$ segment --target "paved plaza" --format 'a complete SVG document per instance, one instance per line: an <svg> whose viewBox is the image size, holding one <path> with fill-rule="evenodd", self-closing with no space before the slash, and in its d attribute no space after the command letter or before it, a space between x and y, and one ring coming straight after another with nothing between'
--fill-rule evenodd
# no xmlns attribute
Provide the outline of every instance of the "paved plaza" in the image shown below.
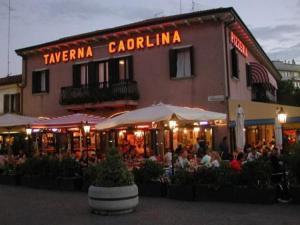
<svg viewBox="0 0 300 225"><path fill-rule="evenodd" d="M194 202L184 202L160 198L140 198L140 203L135 213L117 216L102 216L91 214L87 204L87 194L76 192L65 192L31 189L22 187L6 186L0 185L0 225L64 225L68 224L73 225L94 225L98 224L131 225L145 224L154 225L162 225L166 224L179 225L259 225L300 225L300 205L279 205L281 204L269 205L234 204L226 203Z"/></svg>

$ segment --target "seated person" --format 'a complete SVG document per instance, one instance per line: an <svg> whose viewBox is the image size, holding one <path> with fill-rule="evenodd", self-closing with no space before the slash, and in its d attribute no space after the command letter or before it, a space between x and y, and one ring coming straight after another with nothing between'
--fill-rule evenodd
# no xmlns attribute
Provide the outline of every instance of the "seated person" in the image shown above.
<svg viewBox="0 0 300 225"><path fill-rule="evenodd" d="M190 164L187 158L188 154L187 150L182 150L180 153L176 163L177 167L184 169L188 167L189 167Z"/></svg>
<svg viewBox="0 0 300 225"><path fill-rule="evenodd" d="M164 156L164 162L167 166L171 166L172 164L172 152L169 148L167 152Z"/></svg>
<svg viewBox="0 0 300 225"><path fill-rule="evenodd" d="M212 159L211 157L211 163L212 167L216 168L220 167L221 159L221 158L218 152L214 151L213 151L211 155Z"/></svg>
<svg viewBox="0 0 300 225"><path fill-rule="evenodd" d="M211 167L211 160L212 162L211 152L207 151L206 152L206 153L201 160L200 163L201 164L206 167Z"/></svg>
<svg viewBox="0 0 300 225"><path fill-rule="evenodd" d="M79 161L80 166L83 167L87 167L88 165L88 153L85 149L84 152L83 150L80 158Z"/></svg>
<svg viewBox="0 0 300 225"><path fill-rule="evenodd" d="M242 169L242 163L244 156L245 155L241 152L239 153L238 153L237 157L233 159L230 163L231 169L233 169L235 171L240 172Z"/></svg>
<svg viewBox="0 0 300 225"><path fill-rule="evenodd" d="M157 161L158 160L155 154L154 155L154 151L151 149L149 149L149 156L150 154L149 160L153 161Z"/></svg>
<svg viewBox="0 0 300 225"><path fill-rule="evenodd" d="M257 148L252 148L250 152L248 153L247 157L247 161L251 162L260 158L261 155L262 154L257 151Z"/></svg>

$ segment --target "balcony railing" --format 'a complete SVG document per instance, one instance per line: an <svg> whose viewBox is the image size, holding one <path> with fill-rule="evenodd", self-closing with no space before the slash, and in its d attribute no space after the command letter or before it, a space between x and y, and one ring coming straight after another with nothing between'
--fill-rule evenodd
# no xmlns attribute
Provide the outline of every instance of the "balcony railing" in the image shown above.
<svg viewBox="0 0 300 225"><path fill-rule="evenodd" d="M65 105L76 104L93 103L97 103L106 101L123 100L139 100L139 94L136 81L125 80L121 80L118 82L113 84L106 82L101 82L96 84L92 84L87 86L74 87L72 86L66 87L62 87L61 90L60 100L60 104Z"/></svg>

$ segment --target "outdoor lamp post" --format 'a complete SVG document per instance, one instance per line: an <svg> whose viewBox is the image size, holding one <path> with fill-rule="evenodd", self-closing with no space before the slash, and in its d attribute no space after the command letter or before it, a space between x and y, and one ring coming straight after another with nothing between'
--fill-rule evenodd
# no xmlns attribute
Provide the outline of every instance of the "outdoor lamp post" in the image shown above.
<svg viewBox="0 0 300 225"><path fill-rule="evenodd" d="M29 155L30 149L30 137L32 133L32 128L28 125L26 128L27 142L27 149Z"/></svg>
<svg viewBox="0 0 300 225"><path fill-rule="evenodd" d="M283 124L285 124L287 119L287 115L283 109L283 107L281 107L277 114L278 121L281 125L282 135L282 154L285 154L284 143L284 135ZM284 159L283 162L283 181L285 185L285 186L288 190L288 185L286 173L286 164ZM287 201L289 198L288 194L286 191L286 196L284 196L286 199Z"/></svg>
<svg viewBox="0 0 300 225"><path fill-rule="evenodd" d="M86 122L83 126L84 131L86 140L87 152L87 166L89 163L89 147L88 149L89 145L88 140L88 136L90 132L90 124L89 126L88 121L86 121Z"/></svg>
<svg viewBox="0 0 300 225"><path fill-rule="evenodd" d="M177 122L175 120L171 120L169 121L170 137L170 147L172 155L172 162L171 160L172 166L172 175L174 175L174 153L173 138L173 132L177 125Z"/></svg>

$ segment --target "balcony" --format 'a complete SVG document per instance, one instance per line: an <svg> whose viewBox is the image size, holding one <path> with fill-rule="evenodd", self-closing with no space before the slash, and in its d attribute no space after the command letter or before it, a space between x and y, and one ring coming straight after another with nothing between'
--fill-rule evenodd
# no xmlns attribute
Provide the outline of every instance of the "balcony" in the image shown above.
<svg viewBox="0 0 300 225"><path fill-rule="evenodd" d="M90 103L99 103L107 101L126 100L139 100L139 94L136 81L125 80L121 80L118 82L113 84L106 82L102 82L86 86L75 87L71 86L67 87L61 87L60 104L63 105L81 104Z"/></svg>

